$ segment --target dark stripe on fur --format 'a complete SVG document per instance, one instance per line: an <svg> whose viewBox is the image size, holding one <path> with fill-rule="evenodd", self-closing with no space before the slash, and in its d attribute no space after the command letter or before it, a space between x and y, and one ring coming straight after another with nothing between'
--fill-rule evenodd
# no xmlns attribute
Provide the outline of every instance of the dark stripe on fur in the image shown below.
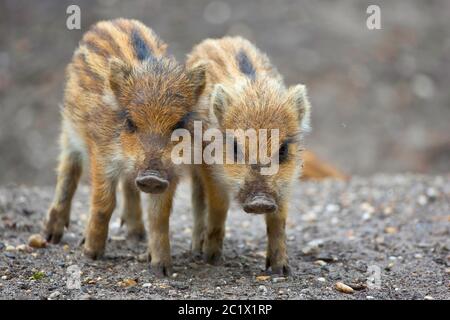
<svg viewBox="0 0 450 320"><path fill-rule="evenodd" d="M254 67L249 58L243 49L241 49L236 56L236 58L238 62L239 68L242 73L246 75L252 79L254 79L256 75L256 71L255 71Z"/></svg>
<svg viewBox="0 0 450 320"><path fill-rule="evenodd" d="M140 34L139 30L134 29L132 30L131 39L132 43L137 59L141 61L152 57L152 51Z"/></svg>

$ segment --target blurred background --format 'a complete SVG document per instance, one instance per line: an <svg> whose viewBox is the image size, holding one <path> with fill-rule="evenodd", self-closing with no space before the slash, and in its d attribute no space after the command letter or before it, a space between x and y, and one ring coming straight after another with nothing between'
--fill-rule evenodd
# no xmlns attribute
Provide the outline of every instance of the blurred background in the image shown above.
<svg viewBox="0 0 450 320"><path fill-rule="evenodd" d="M312 107L312 132L307 138L306 145L324 159L351 175L369 175L380 172L413 172L434 174L450 172L450 1L427 0L367 1L233 0L229 1L185 0L150 0L128 1L106 0L65 1L59 0L0 0L0 184L14 182L30 185L54 183L60 121L58 106L63 97L64 71L83 33L98 20L122 17L139 19L156 31L169 46L169 51L182 61L193 46L205 38L229 35L241 35L251 40L268 55L284 77L287 84L303 83L308 86ZM71 4L77 4L81 10L81 30L67 30L66 25L66 9ZM366 26L367 8L371 3L381 7L381 30L369 30Z"/></svg>

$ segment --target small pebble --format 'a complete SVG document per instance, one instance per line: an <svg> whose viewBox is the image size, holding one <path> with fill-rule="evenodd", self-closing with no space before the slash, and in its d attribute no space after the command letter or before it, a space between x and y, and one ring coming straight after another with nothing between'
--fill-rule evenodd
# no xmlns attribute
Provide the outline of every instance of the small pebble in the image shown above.
<svg viewBox="0 0 450 320"><path fill-rule="evenodd" d="M384 244L385 240L383 236L378 236L375 238L375 242L378 244Z"/></svg>
<svg viewBox="0 0 450 320"><path fill-rule="evenodd" d="M349 286L353 289L359 291L357 290L362 290L367 288L367 284L365 283L360 282L358 283L351 283Z"/></svg>
<svg viewBox="0 0 450 320"><path fill-rule="evenodd" d="M429 199L433 201L434 200L438 197L439 194L436 189L435 189L431 187L426 190L426 195L427 195Z"/></svg>
<svg viewBox="0 0 450 320"><path fill-rule="evenodd" d="M392 261L396 261L397 259L397 257L395 256L389 256L389 258L388 259Z"/></svg>
<svg viewBox="0 0 450 320"><path fill-rule="evenodd" d="M275 283L277 283L282 282L286 280L286 278L284 277L276 277L271 280Z"/></svg>
<svg viewBox="0 0 450 320"><path fill-rule="evenodd" d="M391 269L393 268L395 264L392 262L388 264L385 268L386 272L387 271L393 270Z"/></svg>
<svg viewBox="0 0 450 320"><path fill-rule="evenodd" d="M426 300L434 300L434 298L432 296L428 295L423 298Z"/></svg>
<svg viewBox="0 0 450 320"><path fill-rule="evenodd" d="M146 253L144 253L137 256L137 261L140 262L148 262L149 260L149 255Z"/></svg>
<svg viewBox="0 0 450 320"><path fill-rule="evenodd" d="M175 290L169 290L168 293L170 296L174 296L177 295L177 291Z"/></svg>
<svg viewBox="0 0 450 320"><path fill-rule="evenodd" d="M227 281L223 279L222 279L217 282L221 285L227 285Z"/></svg>
<svg viewBox="0 0 450 320"><path fill-rule="evenodd" d="M318 279L317 277L317 281L322 282L326 282L326 279L323 277L319 277Z"/></svg>
<svg viewBox="0 0 450 320"><path fill-rule="evenodd" d="M368 300L371 300L376 299L374 297L369 295L370 296L366 296L367 301Z"/></svg>
<svg viewBox="0 0 450 320"><path fill-rule="evenodd" d="M141 286L144 288L148 288L152 286L152 284L150 283L145 283Z"/></svg>
<svg viewBox="0 0 450 320"><path fill-rule="evenodd" d="M257 276L256 279L258 281L265 281L270 279L271 277L272 276L260 275L262 276Z"/></svg>
<svg viewBox="0 0 450 320"><path fill-rule="evenodd" d="M263 293L263 294L267 293L268 290L267 290L266 286L262 285L261 284L258 288L258 291Z"/></svg>
<svg viewBox="0 0 450 320"><path fill-rule="evenodd" d="M354 293L354 289L353 289L349 286L341 282L337 282L335 285L336 289L341 292L348 294L350 294Z"/></svg>
<svg viewBox="0 0 450 320"><path fill-rule="evenodd" d="M29 248L29 246L25 244L20 244L22 245L18 245L16 248L17 251L30 253L32 250L30 246Z"/></svg>
<svg viewBox="0 0 450 320"><path fill-rule="evenodd" d="M265 258L266 256L266 252L264 251L257 251L256 253L255 251L255 256Z"/></svg>
<svg viewBox="0 0 450 320"><path fill-rule="evenodd" d="M45 248L47 245L47 243L45 239L39 234L34 234L30 236L28 240L28 245L33 248Z"/></svg>
<svg viewBox="0 0 450 320"><path fill-rule="evenodd" d="M308 242L304 248L302 250L303 254L307 255L311 254L318 253L320 248L324 243L325 241L322 239L315 239L313 240Z"/></svg>
<svg viewBox="0 0 450 320"><path fill-rule="evenodd" d="M10 252L7 252L3 254L5 255L5 256L10 259L15 259L15 255Z"/></svg>
<svg viewBox="0 0 450 320"><path fill-rule="evenodd" d="M328 264L323 260L317 260L313 263L320 266L324 266Z"/></svg>
<svg viewBox="0 0 450 320"><path fill-rule="evenodd" d="M328 212L338 212L340 210L340 206L336 204L328 204L325 209Z"/></svg>
<svg viewBox="0 0 450 320"><path fill-rule="evenodd" d="M371 214L375 212L375 208L369 203L367 202L363 202L365 203L362 203L360 207L363 211L368 213Z"/></svg>
<svg viewBox="0 0 450 320"><path fill-rule="evenodd" d="M315 222L317 220L317 216L316 213L312 212L309 212L305 214L300 218L304 221L307 222Z"/></svg>
<svg viewBox="0 0 450 320"><path fill-rule="evenodd" d="M389 226L384 229L385 233L390 234L394 234L398 233L398 229L397 228L392 226Z"/></svg>
<svg viewBox="0 0 450 320"><path fill-rule="evenodd" d="M391 207L385 207L383 211L384 215L391 215L393 212L393 208Z"/></svg>
<svg viewBox="0 0 450 320"><path fill-rule="evenodd" d="M16 248L17 251L21 251L23 252L27 250L27 245L25 244L19 244Z"/></svg>
<svg viewBox="0 0 450 320"><path fill-rule="evenodd" d="M131 287L136 285L137 284L136 280L132 279L125 279L123 280L118 282L118 285L121 287Z"/></svg>
<svg viewBox="0 0 450 320"><path fill-rule="evenodd" d="M5 248L5 251L10 252L14 252L16 249L17 248L11 245L7 245Z"/></svg>
<svg viewBox="0 0 450 320"><path fill-rule="evenodd" d="M418 198L417 202L422 206L425 206L428 202L428 200L426 196L424 195L420 195Z"/></svg>
<svg viewBox="0 0 450 320"><path fill-rule="evenodd" d="M53 300L60 296L61 293L59 291L55 291L49 295L48 300Z"/></svg>
<svg viewBox="0 0 450 320"><path fill-rule="evenodd" d="M126 237L124 236L111 236L111 240L114 241L125 241L126 239Z"/></svg>
<svg viewBox="0 0 450 320"><path fill-rule="evenodd" d="M369 220L371 217L371 213L367 212L365 212L362 216L362 220L365 221Z"/></svg>
<svg viewBox="0 0 450 320"><path fill-rule="evenodd" d="M335 225L339 223L339 219L336 217L332 217L330 220L331 224Z"/></svg>

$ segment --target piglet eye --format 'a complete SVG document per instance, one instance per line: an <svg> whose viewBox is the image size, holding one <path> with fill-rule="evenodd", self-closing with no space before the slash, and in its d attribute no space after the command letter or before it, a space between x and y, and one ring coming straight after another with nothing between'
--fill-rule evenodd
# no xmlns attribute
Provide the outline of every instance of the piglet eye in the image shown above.
<svg viewBox="0 0 450 320"><path fill-rule="evenodd" d="M286 161L287 157L288 157L288 153L289 149L288 148L288 144L286 143L284 143L280 146L279 151L279 162L281 163L285 161Z"/></svg>
<svg viewBox="0 0 450 320"><path fill-rule="evenodd" d="M131 119L127 118L125 121L125 128L128 133L135 133L137 131L137 127L136 125Z"/></svg>
<svg viewBox="0 0 450 320"><path fill-rule="evenodd" d="M173 130L180 129L188 129L189 126L189 122L192 120L190 119L194 119L195 113L193 112L188 112L174 125Z"/></svg>

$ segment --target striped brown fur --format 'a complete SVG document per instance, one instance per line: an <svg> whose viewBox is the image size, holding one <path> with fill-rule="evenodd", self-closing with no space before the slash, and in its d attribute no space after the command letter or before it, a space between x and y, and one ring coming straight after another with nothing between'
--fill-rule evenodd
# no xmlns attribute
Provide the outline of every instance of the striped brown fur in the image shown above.
<svg viewBox="0 0 450 320"><path fill-rule="evenodd" d="M55 198L48 212L45 232L49 241L56 243L60 241L65 227L69 225L71 201L81 174L84 159L90 163L90 176L92 186L90 216L85 235L84 253L94 259L103 254L108 232L108 224L116 203L116 186L120 180L124 197L122 218L128 228L128 235L142 237L146 231L142 223L139 190L149 193L150 200L149 217L149 253L152 265L159 274L169 274L171 267L170 245L168 234L168 227L173 195L181 172L171 161L171 150L175 144L169 140L175 126L192 111L204 87L205 74L202 66L188 70L166 54L167 45L159 39L153 31L136 20L117 19L98 23L85 33L67 68L67 78L62 115L61 151Z"/></svg>
<svg viewBox="0 0 450 320"><path fill-rule="evenodd" d="M265 213L268 239L266 267L275 273L288 274L290 270L287 253L285 229L291 185L299 177L301 165L301 149L302 134L308 126L310 109L305 87L300 85L287 88L284 84L281 76L266 56L250 42L240 37L225 37L221 39L208 39L196 46L188 56L187 65L191 67L203 64L207 65L207 76L206 87L197 106L198 111L207 121L210 127L218 128L224 132L228 129L279 129L280 145L274 145L272 149L280 153L280 165L278 173L270 176L262 176L259 171L260 165L225 164L221 166L198 165L193 170L193 183L194 222L192 247L194 251L203 253L207 262L215 263L220 260L227 212L230 198L235 198L246 212ZM248 144L243 152L248 156Z"/></svg>

